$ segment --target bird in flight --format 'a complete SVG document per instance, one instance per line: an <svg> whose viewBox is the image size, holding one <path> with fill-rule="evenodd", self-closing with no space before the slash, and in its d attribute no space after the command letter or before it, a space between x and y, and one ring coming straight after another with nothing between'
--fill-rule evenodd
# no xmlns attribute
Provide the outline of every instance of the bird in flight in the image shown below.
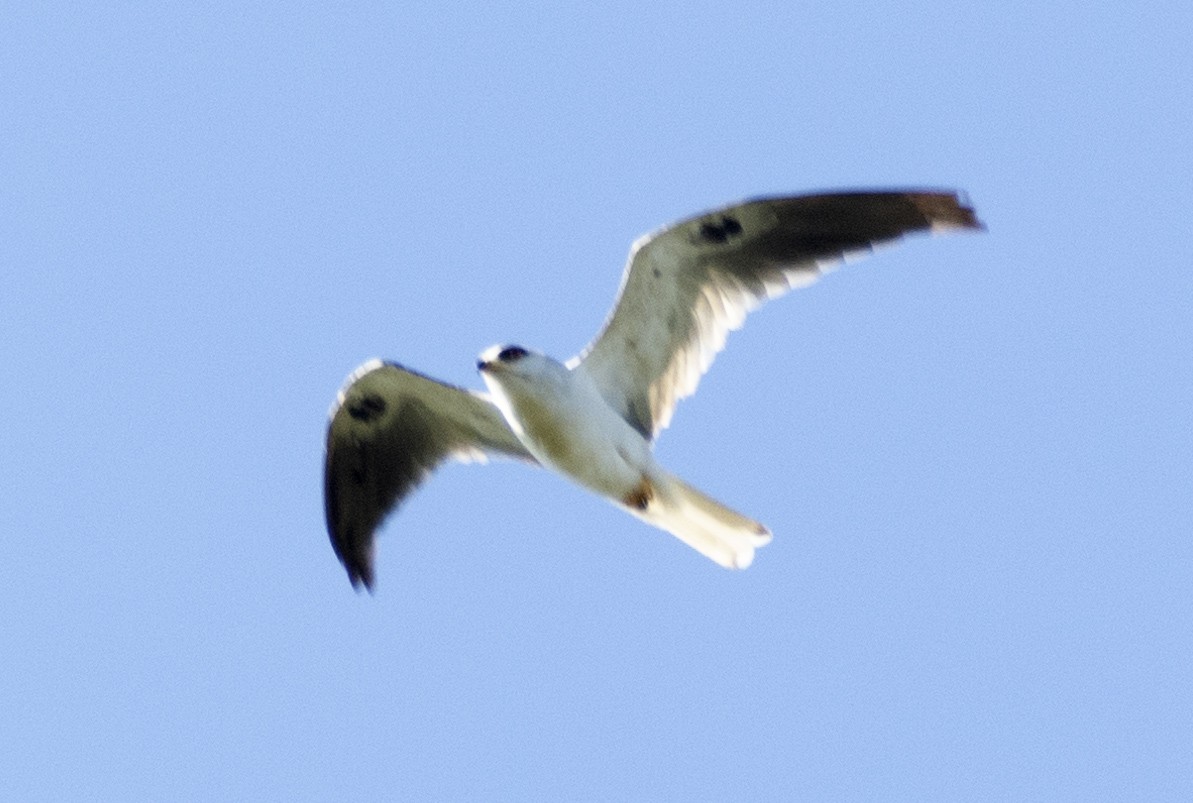
<svg viewBox="0 0 1193 803"><path fill-rule="evenodd" d="M661 466L652 455L653 440L669 425L677 402L692 394L727 337L761 303L808 284L841 262L912 233L983 228L972 209L950 191L901 191L846 192L758 199L726 207L669 225L638 239L632 246L617 300L601 331L582 353L564 362L517 345L497 345L482 352L476 364L488 393L453 387L391 362L369 361L355 370L340 391L330 413L324 469L325 516L331 542L354 587L374 588L374 538L381 523L445 460L483 461L490 457L508 457L555 471L649 524L666 531L725 568L745 568L772 536L766 527L710 498Z"/></svg>

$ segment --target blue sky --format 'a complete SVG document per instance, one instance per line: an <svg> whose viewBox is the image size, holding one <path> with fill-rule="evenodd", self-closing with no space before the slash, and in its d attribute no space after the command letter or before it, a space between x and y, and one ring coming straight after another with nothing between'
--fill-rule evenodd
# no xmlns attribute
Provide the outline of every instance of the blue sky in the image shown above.
<svg viewBox="0 0 1193 803"><path fill-rule="evenodd" d="M1191 153L1193 6L1113 1L1101 3L745 3L450 6L446 4L9 4L0 14L0 566L0 797L8 799L733 799L1186 798L1193 793L1193 622ZM989 233L909 241L764 308L737 334L656 448L661 461L709 493L770 525L776 537L747 572L731 573L550 474L511 464L445 467L381 534L376 596L354 594L324 535L320 477L326 411L343 378L367 357L387 357L453 383L479 387L474 355L495 341L520 342L566 358L588 342L611 304L630 241L656 225L754 195L866 186L943 186L967 190Z"/></svg>

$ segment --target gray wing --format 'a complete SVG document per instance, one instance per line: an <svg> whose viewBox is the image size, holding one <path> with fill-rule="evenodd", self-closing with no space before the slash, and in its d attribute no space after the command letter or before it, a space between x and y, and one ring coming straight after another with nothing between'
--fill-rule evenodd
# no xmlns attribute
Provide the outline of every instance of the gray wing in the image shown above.
<svg viewBox="0 0 1193 803"><path fill-rule="evenodd" d="M682 221L640 238L632 247L617 301L600 335L568 366L587 372L607 401L645 437L652 438L669 424L676 402L692 394L731 330L739 329L749 311L791 289L806 286L847 258L869 252L876 246L916 231L982 228L972 211L951 192L883 191L796 196L753 200Z"/></svg>
<svg viewBox="0 0 1193 803"><path fill-rule="evenodd" d="M324 476L325 515L331 542L354 587L364 586L372 590L374 539L379 524L446 459L483 460L492 455L502 455L534 462L509 428L499 411L484 395L441 383L392 363L375 360L360 366L349 378L332 408L327 436Z"/></svg>

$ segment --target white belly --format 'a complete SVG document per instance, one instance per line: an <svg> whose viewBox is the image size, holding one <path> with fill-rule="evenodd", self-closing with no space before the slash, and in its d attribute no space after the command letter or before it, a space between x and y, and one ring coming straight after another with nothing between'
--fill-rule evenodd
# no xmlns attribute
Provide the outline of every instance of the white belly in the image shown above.
<svg viewBox="0 0 1193 803"><path fill-rule="evenodd" d="M505 394L501 407L515 433L535 458L585 487L605 496L621 500L641 486L644 477L652 473L654 463L649 444L614 411L595 390L580 383L569 383L563 387L552 387L549 394L523 391Z"/></svg>
<svg viewBox="0 0 1193 803"><path fill-rule="evenodd" d="M652 461L649 449L644 440L610 409L597 411L588 406L546 404L536 399L524 399L514 407L521 429L519 437L530 452L541 462L547 464L584 486L604 495L620 499L639 486Z"/></svg>

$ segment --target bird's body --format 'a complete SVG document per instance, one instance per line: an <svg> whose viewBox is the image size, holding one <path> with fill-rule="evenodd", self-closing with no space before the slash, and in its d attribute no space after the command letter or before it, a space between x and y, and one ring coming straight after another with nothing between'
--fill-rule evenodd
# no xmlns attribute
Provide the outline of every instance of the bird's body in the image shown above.
<svg viewBox="0 0 1193 803"><path fill-rule="evenodd" d="M650 442L615 412L583 368L570 368L547 356L516 349L494 347L483 353L477 365L494 401L515 435L537 461L651 524L676 535L719 564L732 568L744 568L752 561L754 549L770 541L770 533L762 525L732 511L677 480L655 461Z"/></svg>
<svg viewBox="0 0 1193 803"><path fill-rule="evenodd" d="M585 373L573 371L546 355L526 353L515 360L499 360L500 347L495 347L482 354L478 367L495 403L516 436L539 463L553 468L594 492L615 499L627 497L654 465L650 444L611 409Z"/></svg>
<svg viewBox="0 0 1193 803"><path fill-rule="evenodd" d="M744 569L753 559L755 549L772 540L768 528L704 495L658 465L651 450L656 435L669 424L677 401L692 393L731 330L739 327L750 310L790 289L808 284L846 257L915 231L981 227L971 210L950 193L898 191L796 196L747 202L673 224L634 243L617 302L603 330L582 354L565 363L517 346L495 346L482 353L477 366L489 391L487 395L448 386L392 363L370 362L355 371L333 406L325 462L326 515L332 544L354 583L372 587L374 535L381 521L444 460L506 456L550 468L652 525L669 532L722 566Z"/></svg>

